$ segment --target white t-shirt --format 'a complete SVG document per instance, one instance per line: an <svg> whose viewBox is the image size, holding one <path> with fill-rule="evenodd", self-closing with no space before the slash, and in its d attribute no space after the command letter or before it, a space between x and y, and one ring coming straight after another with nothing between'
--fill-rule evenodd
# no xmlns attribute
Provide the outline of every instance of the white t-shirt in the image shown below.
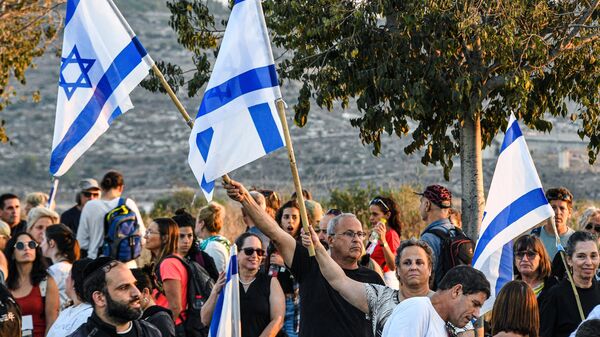
<svg viewBox="0 0 600 337"><path fill-rule="evenodd" d="M88 257L92 259L96 258L99 250L102 245L104 238L104 218L107 213L118 205L119 198L115 198L111 200L91 200L86 203L82 210L79 226L77 232L77 239L80 245L80 248L88 251ZM135 213L140 227L140 235L143 239L145 232L145 228L142 217L134 201L130 199L126 199L125 205Z"/></svg>
<svg viewBox="0 0 600 337"><path fill-rule="evenodd" d="M46 337L62 337L67 336L74 332L78 328L91 316L93 309L91 305L87 303L82 303L76 306L69 307L60 312L56 320L50 328Z"/></svg>
<svg viewBox="0 0 600 337"><path fill-rule="evenodd" d="M228 261L229 256L229 252L225 246L225 245L217 241L210 241L204 250L207 254L213 258L216 268L219 273L225 271L226 265Z"/></svg>
<svg viewBox="0 0 600 337"><path fill-rule="evenodd" d="M60 308L63 308L64 304L70 300L66 293L66 280L71 272L72 264L66 261L62 261L54 264L49 267L48 270L49 273L55 281L58 287L59 292L60 304Z"/></svg>
<svg viewBox="0 0 600 337"><path fill-rule="evenodd" d="M447 337L446 323L439 315L433 306L429 297L413 297L403 301L395 308L384 327L382 337Z"/></svg>

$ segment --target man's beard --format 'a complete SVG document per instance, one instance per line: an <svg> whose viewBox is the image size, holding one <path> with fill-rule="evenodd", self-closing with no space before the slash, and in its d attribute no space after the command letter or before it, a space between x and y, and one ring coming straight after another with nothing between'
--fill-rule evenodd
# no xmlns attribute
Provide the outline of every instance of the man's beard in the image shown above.
<svg viewBox="0 0 600 337"><path fill-rule="evenodd" d="M141 307L137 308L132 308L128 305L141 299L138 296L126 304L113 300L108 293L105 295L107 302L107 307L106 312L107 316L111 318L115 323L120 324L124 324L131 321L139 319L141 317L142 311Z"/></svg>

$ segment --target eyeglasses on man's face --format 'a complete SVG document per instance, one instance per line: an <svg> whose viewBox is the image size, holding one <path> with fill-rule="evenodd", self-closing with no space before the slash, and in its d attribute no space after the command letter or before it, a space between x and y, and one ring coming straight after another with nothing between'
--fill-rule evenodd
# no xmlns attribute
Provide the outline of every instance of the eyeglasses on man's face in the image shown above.
<svg viewBox="0 0 600 337"><path fill-rule="evenodd" d="M346 237L350 239L354 239L354 237L358 237L361 240L365 239L365 238L367 234L364 232L360 231L356 232L349 230L341 233L337 233L334 235L341 235Z"/></svg>

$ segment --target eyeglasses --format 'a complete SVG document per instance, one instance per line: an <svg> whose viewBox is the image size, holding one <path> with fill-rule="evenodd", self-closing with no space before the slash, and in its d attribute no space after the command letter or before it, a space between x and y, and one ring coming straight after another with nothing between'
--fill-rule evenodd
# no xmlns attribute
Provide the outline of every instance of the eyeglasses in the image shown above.
<svg viewBox="0 0 600 337"><path fill-rule="evenodd" d="M383 200L379 198L375 198L368 204L370 205L379 204L385 208L385 212L390 212L390 210L389 208Z"/></svg>
<svg viewBox="0 0 600 337"><path fill-rule="evenodd" d="M243 248L242 251L243 251L245 255L249 256L253 255L254 252L256 252L259 257L261 257L265 255L265 251L263 249L259 248Z"/></svg>
<svg viewBox="0 0 600 337"><path fill-rule="evenodd" d="M524 258L524 256L527 256L528 259L534 259L538 254L537 252L530 250L526 250L528 251L519 251L515 253L515 256L520 260Z"/></svg>
<svg viewBox="0 0 600 337"><path fill-rule="evenodd" d="M334 208L327 210L326 215L331 215L338 216L342 214L342 211L338 209Z"/></svg>
<svg viewBox="0 0 600 337"><path fill-rule="evenodd" d="M155 234L160 235L160 232L156 232L148 230L147 229L144 235L146 237L150 235Z"/></svg>
<svg viewBox="0 0 600 337"><path fill-rule="evenodd" d="M600 233L600 224L590 223L588 223L585 227L585 229L589 231L593 230L598 233Z"/></svg>
<svg viewBox="0 0 600 337"><path fill-rule="evenodd" d="M100 194L99 192L92 192L84 191L80 193L87 198L91 198L93 197L97 198L101 195Z"/></svg>
<svg viewBox="0 0 600 337"><path fill-rule="evenodd" d="M34 241L33 240L26 243L24 242L17 242L14 247L18 250L25 250L26 247L30 249L34 249L39 245Z"/></svg>
<svg viewBox="0 0 600 337"><path fill-rule="evenodd" d="M356 236L358 236L358 238L362 240L365 239L367 234L366 233L361 231L357 232L354 232L350 230L347 231L342 233L337 233L334 235L341 235L345 236L350 239L352 239Z"/></svg>

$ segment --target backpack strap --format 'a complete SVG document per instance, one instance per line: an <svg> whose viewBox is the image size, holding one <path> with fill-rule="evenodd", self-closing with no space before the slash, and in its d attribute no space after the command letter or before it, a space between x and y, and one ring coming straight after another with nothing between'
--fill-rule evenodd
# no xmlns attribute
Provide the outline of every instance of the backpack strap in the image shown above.
<svg viewBox="0 0 600 337"><path fill-rule="evenodd" d="M180 261L186 270L186 272L188 275L188 284L190 280L190 272L188 264L182 258L175 254L171 254L166 256L160 260L154 268L154 272L156 279L159 292L164 295L162 276L160 274L160 267L163 261L167 259L168 258L175 258Z"/></svg>
<svg viewBox="0 0 600 337"><path fill-rule="evenodd" d="M451 232L452 230L456 230L456 228L454 227L450 229L447 230L447 231L443 229L434 227L427 230L426 230L424 234L426 233L430 233L435 235L436 236L441 239L444 240L448 238L452 235Z"/></svg>

